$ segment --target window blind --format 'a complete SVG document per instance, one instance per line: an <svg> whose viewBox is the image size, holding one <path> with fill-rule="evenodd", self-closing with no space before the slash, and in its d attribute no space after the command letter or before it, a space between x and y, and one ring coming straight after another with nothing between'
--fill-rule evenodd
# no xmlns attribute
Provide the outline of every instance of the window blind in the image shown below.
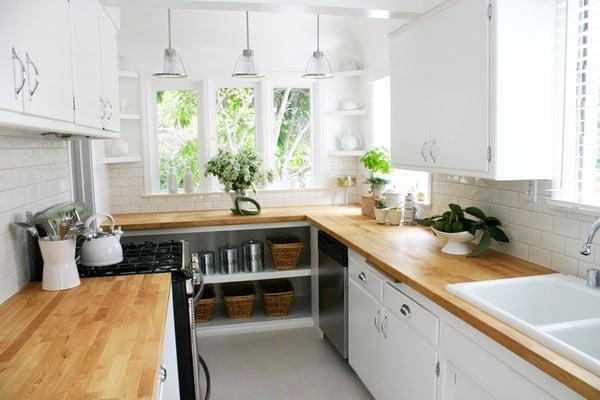
<svg viewBox="0 0 600 400"><path fill-rule="evenodd" d="M563 58L562 86L563 91L562 102L563 109L560 184L553 198L563 201L600 206L600 0L558 0L557 5L557 59Z"/></svg>

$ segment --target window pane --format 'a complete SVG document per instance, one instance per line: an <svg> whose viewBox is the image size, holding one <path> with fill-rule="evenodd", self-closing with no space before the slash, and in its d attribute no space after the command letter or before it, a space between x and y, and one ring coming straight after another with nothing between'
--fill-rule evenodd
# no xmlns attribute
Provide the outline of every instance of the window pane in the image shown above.
<svg viewBox="0 0 600 400"><path fill-rule="evenodd" d="M274 180L277 186L287 187L291 186L298 187L305 187L311 180L312 148L311 105L311 96L309 88L291 88L275 88L273 93L274 99L274 136L276 141L275 154L275 163Z"/></svg>
<svg viewBox="0 0 600 400"><path fill-rule="evenodd" d="M255 147L255 88L218 88L216 95L216 123L218 148L228 149L235 153L242 148Z"/></svg>
<svg viewBox="0 0 600 400"><path fill-rule="evenodd" d="M198 154L198 141L197 92L193 90L169 90L156 92L158 137L160 164L160 190L168 189L168 175L170 168L174 168L178 177L179 187L183 187L183 177L187 166L192 169L194 180L194 186L198 185L200 178L200 168Z"/></svg>

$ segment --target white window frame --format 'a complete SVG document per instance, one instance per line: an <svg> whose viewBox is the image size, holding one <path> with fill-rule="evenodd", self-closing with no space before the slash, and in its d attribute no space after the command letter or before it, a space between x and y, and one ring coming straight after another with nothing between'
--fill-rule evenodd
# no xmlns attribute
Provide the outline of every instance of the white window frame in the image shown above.
<svg viewBox="0 0 600 400"><path fill-rule="evenodd" d="M236 79L212 79L192 81L188 79L171 80L148 78L146 84L146 95L144 100L146 110L143 140L144 154L144 185L146 195L162 194L159 185L160 162L157 127L156 91L161 90L196 90L198 94L198 123L199 161L202 169L207 161L217 153L216 110L216 89L224 87L234 88L251 87L256 89L255 106L255 139L257 151L263 154L265 166L271 169L274 165L274 152L275 144L273 131L273 89L277 87L311 88L311 98L312 182L306 189L319 189L326 188L326 144L323 137L324 111L321 106L323 93L320 82L312 82L302 78L289 78L264 79L260 81L243 81ZM221 192L220 185L213 176L200 179L200 185L194 189L199 193ZM294 188L275 188L275 190L294 190ZM274 189L267 186L266 190Z"/></svg>

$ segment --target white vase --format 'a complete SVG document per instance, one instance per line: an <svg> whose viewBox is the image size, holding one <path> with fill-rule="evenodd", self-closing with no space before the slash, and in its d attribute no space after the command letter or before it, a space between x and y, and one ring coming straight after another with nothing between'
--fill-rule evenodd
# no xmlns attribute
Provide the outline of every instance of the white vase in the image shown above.
<svg viewBox="0 0 600 400"><path fill-rule="evenodd" d="M447 242L441 250L444 253L454 255L467 255L471 253L471 250L467 244L467 243L472 241L476 239L482 232L478 231L476 235L473 235L467 231L452 233L442 232L437 230L432 227L432 231L439 237L442 238L447 239Z"/></svg>
<svg viewBox="0 0 600 400"><path fill-rule="evenodd" d="M232 209L235 209L235 202L238 197L244 197L246 196L245 192L234 191L230 191L232 192L229 192L232 202ZM251 207L248 201L240 201L239 204L239 208L242 210L247 210Z"/></svg>
<svg viewBox="0 0 600 400"><path fill-rule="evenodd" d="M174 168L169 169L168 180L168 191L170 194L174 194L178 193L178 181L176 173Z"/></svg>
<svg viewBox="0 0 600 400"><path fill-rule="evenodd" d="M375 208L375 218L377 223L380 224L386 224L388 209L386 208Z"/></svg>
<svg viewBox="0 0 600 400"><path fill-rule="evenodd" d="M184 176L184 189L185 193L193 193L194 188L193 185L193 174L191 170L192 169L188 167L185 171Z"/></svg>
<svg viewBox="0 0 600 400"><path fill-rule="evenodd" d="M394 208L389 210L387 216L388 222L392 225L396 225L394 226L400 225L402 214L402 210L398 208Z"/></svg>
<svg viewBox="0 0 600 400"><path fill-rule="evenodd" d="M52 241L45 239L41 239L38 241L43 260L43 274L42 289L50 291L63 290L78 286L80 282L79 276L75 260L75 255L76 243L74 238L72 239Z"/></svg>

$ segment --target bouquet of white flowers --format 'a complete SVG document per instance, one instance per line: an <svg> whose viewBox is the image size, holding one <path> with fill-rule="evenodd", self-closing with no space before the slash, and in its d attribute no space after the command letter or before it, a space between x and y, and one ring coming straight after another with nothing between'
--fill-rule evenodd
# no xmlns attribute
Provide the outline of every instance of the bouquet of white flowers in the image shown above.
<svg viewBox="0 0 600 400"><path fill-rule="evenodd" d="M263 162L261 156L253 149L242 149L236 155L228 150L224 150L220 149L217 155L210 159L206 165L206 169L205 176L214 175L224 187L224 190L228 192L233 191L241 195L245 194L246 190L251 189L255 192L255 186L264 184L272 181L273 176L271 171L266 171L263 166Z"/></svg>

